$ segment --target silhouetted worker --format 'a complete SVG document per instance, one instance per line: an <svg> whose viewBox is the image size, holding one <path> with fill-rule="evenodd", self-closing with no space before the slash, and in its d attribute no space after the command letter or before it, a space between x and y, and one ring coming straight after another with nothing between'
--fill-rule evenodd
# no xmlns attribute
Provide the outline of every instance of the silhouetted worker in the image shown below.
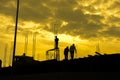
<svg viewBox="0 0 120 80"><path fill-rule="evenodd" d="M64 54L65 60L68 60L68 54L69 50L68 45L64 50Z"/></svg>
<svg viewBox="0 0 120 80"><path fill-rule="evenodd" d="M58 49L58 44L59 38L58 40L57 36L55 36L55 49Z"/></svg>
<svg viewBox="0 0 120 80"><path fill-rule="evenodd" d="M74 44L70 46L70 52L71 60L75 59L74 58L74 52L78 52L76 50L76 48Z"/></svg>

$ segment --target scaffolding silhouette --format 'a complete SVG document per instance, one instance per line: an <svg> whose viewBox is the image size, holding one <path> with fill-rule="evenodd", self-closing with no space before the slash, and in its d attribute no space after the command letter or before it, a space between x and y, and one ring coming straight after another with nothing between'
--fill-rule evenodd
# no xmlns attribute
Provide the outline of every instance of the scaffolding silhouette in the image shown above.
<svg viewBox="0 0 120 80"><path fill-rule="evenodd" d="M46 60L56 59L58 62L60 59L60 51L58 46L58 42L56 45L56 41L55 41L54 46L54 48L52 49L47 50L46 53ZM58 39L57 37L58 29L56 26L58 24L54 24L54 31L55 39L57 38Z"/></svg>
<svg viewBox="0 0 120 80"><path fill-rule="evenodd" d="M59 48L57 49L51 49L46 51L46 58L47 60L56 59L58 62L60 59L60 54L59 56L60 51ZM53 54L52 52L53 50Z"/></svg>

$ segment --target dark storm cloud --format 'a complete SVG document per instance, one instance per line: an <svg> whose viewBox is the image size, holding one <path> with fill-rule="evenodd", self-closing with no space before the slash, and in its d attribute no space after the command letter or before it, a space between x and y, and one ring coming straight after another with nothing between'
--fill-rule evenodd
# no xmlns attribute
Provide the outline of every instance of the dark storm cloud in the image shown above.
<svg viewBox="0 0 120 80"><path fill-rule="evenodd" d="M108 31L104 31L100 33L99 30L103 29L106 24L109 28L110 27L109 23L113 24L111 23L115 24L114 26L120 27L119 20L120 22L120 18L114 16L110 16L112 17L103 14L94 14L103 10L97 9L99 10L95 9L94 5L99 7L102 8L109 8L111 10L118 9L119 5L119 2L116 0L112 0L112 2L104 0L100 1L101 0L93 0L95 1L86 0L87 4L90 4L87 6L83 5L83 0L20 0L20 4L19 19L20 19L24 22L25 21L32 21L36 23L41 23L46 26L43 27L42 28L48 31L53 32L54 26L57 27L58 27L58 33L62 33L69 34L76 36L79 36L83 38L92 38L97 37L98 34L105 35L102 33L104 33L110 36L110 35L113 36L113 35L117 36L116 32L117 33L119 33L119 31L115 29L112 29L108 28ZM0 0L1 1L0 6L0 13L15 17L15 11L16 0L4 0ZM102 20L104 20L106 16L107 16L108 19L106 23L103 23ZM63 21L67 22L69 24L62 26L61 26ZM85 15L85 11L91 12ZM49 23L50 24L50 28L47 24L45 23ZM22 28L18 28L22 31L24 30ZM106 6L107 3L111 5L109 6ZM77 1L81 1L79 5ZM76 10L72 10L76 7L77 7ZM14 5L11 4L12 1L13 1ZM41 26L39 26L38 29L42 27ZM8 7L8 3L10 3L9 5ZM113 7L114 8L110 7L111 6L113 6ZM53 24L57 24L56 26ZM104 6L106 7L101 6L104 5ZM10 6L11 5L13 6Z"/></svg>
<svg viewBox="0 0 120 80"><path fill-rule="evenodd" d="M15 18L16 9L15 4L16 6L15 0L0 0L0 14L4 14L8 16L11 16Z"/></svg>
<svg viewBox="0 0 120 80"><path fill-rule="evenodd" d="M74 36L79 35L82 37L86 38L95 37L97 36L97 32L101 27L102 29L102 25L104 24L100 23L100 20L104 18L104 17L97 15L91 15L87 14L89 15L84 14L84 12L80 9L79 9L75 11L73 11L73 6L72 8L70 4L67 6L64 5L61 3L62 7L60 6L60 7L56 5L57 9L55 12L56 13L55 15L58 20L59 18L58 23L59 21L58 28L59 26L58 31L60 33L64 33L74 35ZM62 24L61 20L68 22L68 25L63 27L60 27L60 24ZM50 31L54 31L52 30L51 29L54 29L52 28L51 28L50 30ZM74 5L77 3L72 4ZM60 5L60 2L59 4Z"/></svg>
<svg viewBox="0 0 120 80"><path fill-rule="evenodd" d="M61 28L60 27L60 32L62 33L66 32L64 33L68 33L72 35L80 35L80 36L85 38L96 37L98 33L98 31L100 28L101 30L104 24L101 23L101 20L105 18L104 17L97 15L93 15L85 14L80 10L74 11L70 9L68 10L69 9L63 11L63 10L58 11L57 17L58 15L59 19L64 20L68 22L68 25Z"/></svg>
<svg viewBox="0 0 120 80"><path fill-rule="evenodd" d="M48 18L48 17L52 16L51 10L46 6L44 5L43 1L45 2L46 0L34 0L36 1L32 0L21 0L20 10L19 17L24 20L32 21L39 22L43 22L47 20Z"/></svg>
<svg viewBox="0 0 120 80"><path fill-rule="evenodd" d="M120 22L120 18L113 16L111 16L111 18L110 16L108 20L109 22L114 24L115 23L119 23Z"/></svg>
<svg viewBox="0 0 120 80"><path fill-rule="evenodd" d="M47 2L47 0L35 0L37 1L31 0L20 0L20 5L19 14L19 18L23 20L24 22L24 20L31 21L35 21L36 22L37 21L38 22L46 20L49 16L52 16L51 11L47 7L43 5L43 2ZM16 0L0 0L0 13L3 14L8 15L6 16L11 16L15 18L16 10Z"/></svg>
<svg viewBox="0 0 120 80"><path fill-rule="evenodd" d="M113 37L120 38L120 28L118 27L112 27L110 28L109 28L105 31L102 32L102 36L103 35L106 37Z"/></svg>
<svg viewBox="0 0 120 80"><path fill-rule="evenodd" d="M108 8L110 9L119 9L120 5L120 1L118 0L117 0L112 4L113 5Z"/></svg>

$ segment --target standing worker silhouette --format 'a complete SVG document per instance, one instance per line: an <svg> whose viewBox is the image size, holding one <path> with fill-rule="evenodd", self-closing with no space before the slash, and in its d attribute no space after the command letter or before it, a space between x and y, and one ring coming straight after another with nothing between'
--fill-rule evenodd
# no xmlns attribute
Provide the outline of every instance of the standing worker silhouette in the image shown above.
<svg viewBox="0 0 120 80"><path fill-rule="evenodd" d="M70 52L71 60L75 59L74 58L74 52L77 52L76 48L74 44L73 43L70 47Z"/></svg>
<svg viewBox="0 0 120 80"><path fill-rule="evenodd" d="M57 36L55 36L55 49L58 49L58 44L59 38L58 40Z"/></svg>
<svg viewBox="0 0 120 80"><path fill-rule="evenodd" d="M65 60L68 60L68 54L69 50L68 45L64 50L64 54Z"/></svg>

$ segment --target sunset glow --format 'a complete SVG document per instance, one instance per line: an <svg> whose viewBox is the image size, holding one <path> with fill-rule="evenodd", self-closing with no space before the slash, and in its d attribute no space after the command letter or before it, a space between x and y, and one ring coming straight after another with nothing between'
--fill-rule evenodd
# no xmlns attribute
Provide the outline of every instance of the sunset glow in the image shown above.
<svg viewBox="0 0 120 80"><path fill-rule="evenodd" d="M28 34L28 49L26 55L28 56L32 56L33 34L36 34L36 54L35 59L40 61L45 60L46 60L46 56L45 54L48 49L50 49L54 48L54 36L57 35L59 39L60 56L60 60L63 60L64 56L63 55L63 51L66 46L70 46L74 43L76 46L78 51L77 56L77 58L81 57L85 57L89 55L95 55L96 47L96 46L99 42L100 48L100 50L102 54L106 53L108 54L115 53L119 53L120 51L120 0L34 0L20 0L20 7L19 14L18 29L17 42L16 55L21 55L24 53L25 35ZM0 55L0 59L3 60L4 53L6 43L7 45L8 43L7 52L7 62L6 66L7 66L12 63L8 63L9 61L9 56L12 54L14 33L15 28L15 24L16 0L0 0L0 50L1 54Z"/></svg>

